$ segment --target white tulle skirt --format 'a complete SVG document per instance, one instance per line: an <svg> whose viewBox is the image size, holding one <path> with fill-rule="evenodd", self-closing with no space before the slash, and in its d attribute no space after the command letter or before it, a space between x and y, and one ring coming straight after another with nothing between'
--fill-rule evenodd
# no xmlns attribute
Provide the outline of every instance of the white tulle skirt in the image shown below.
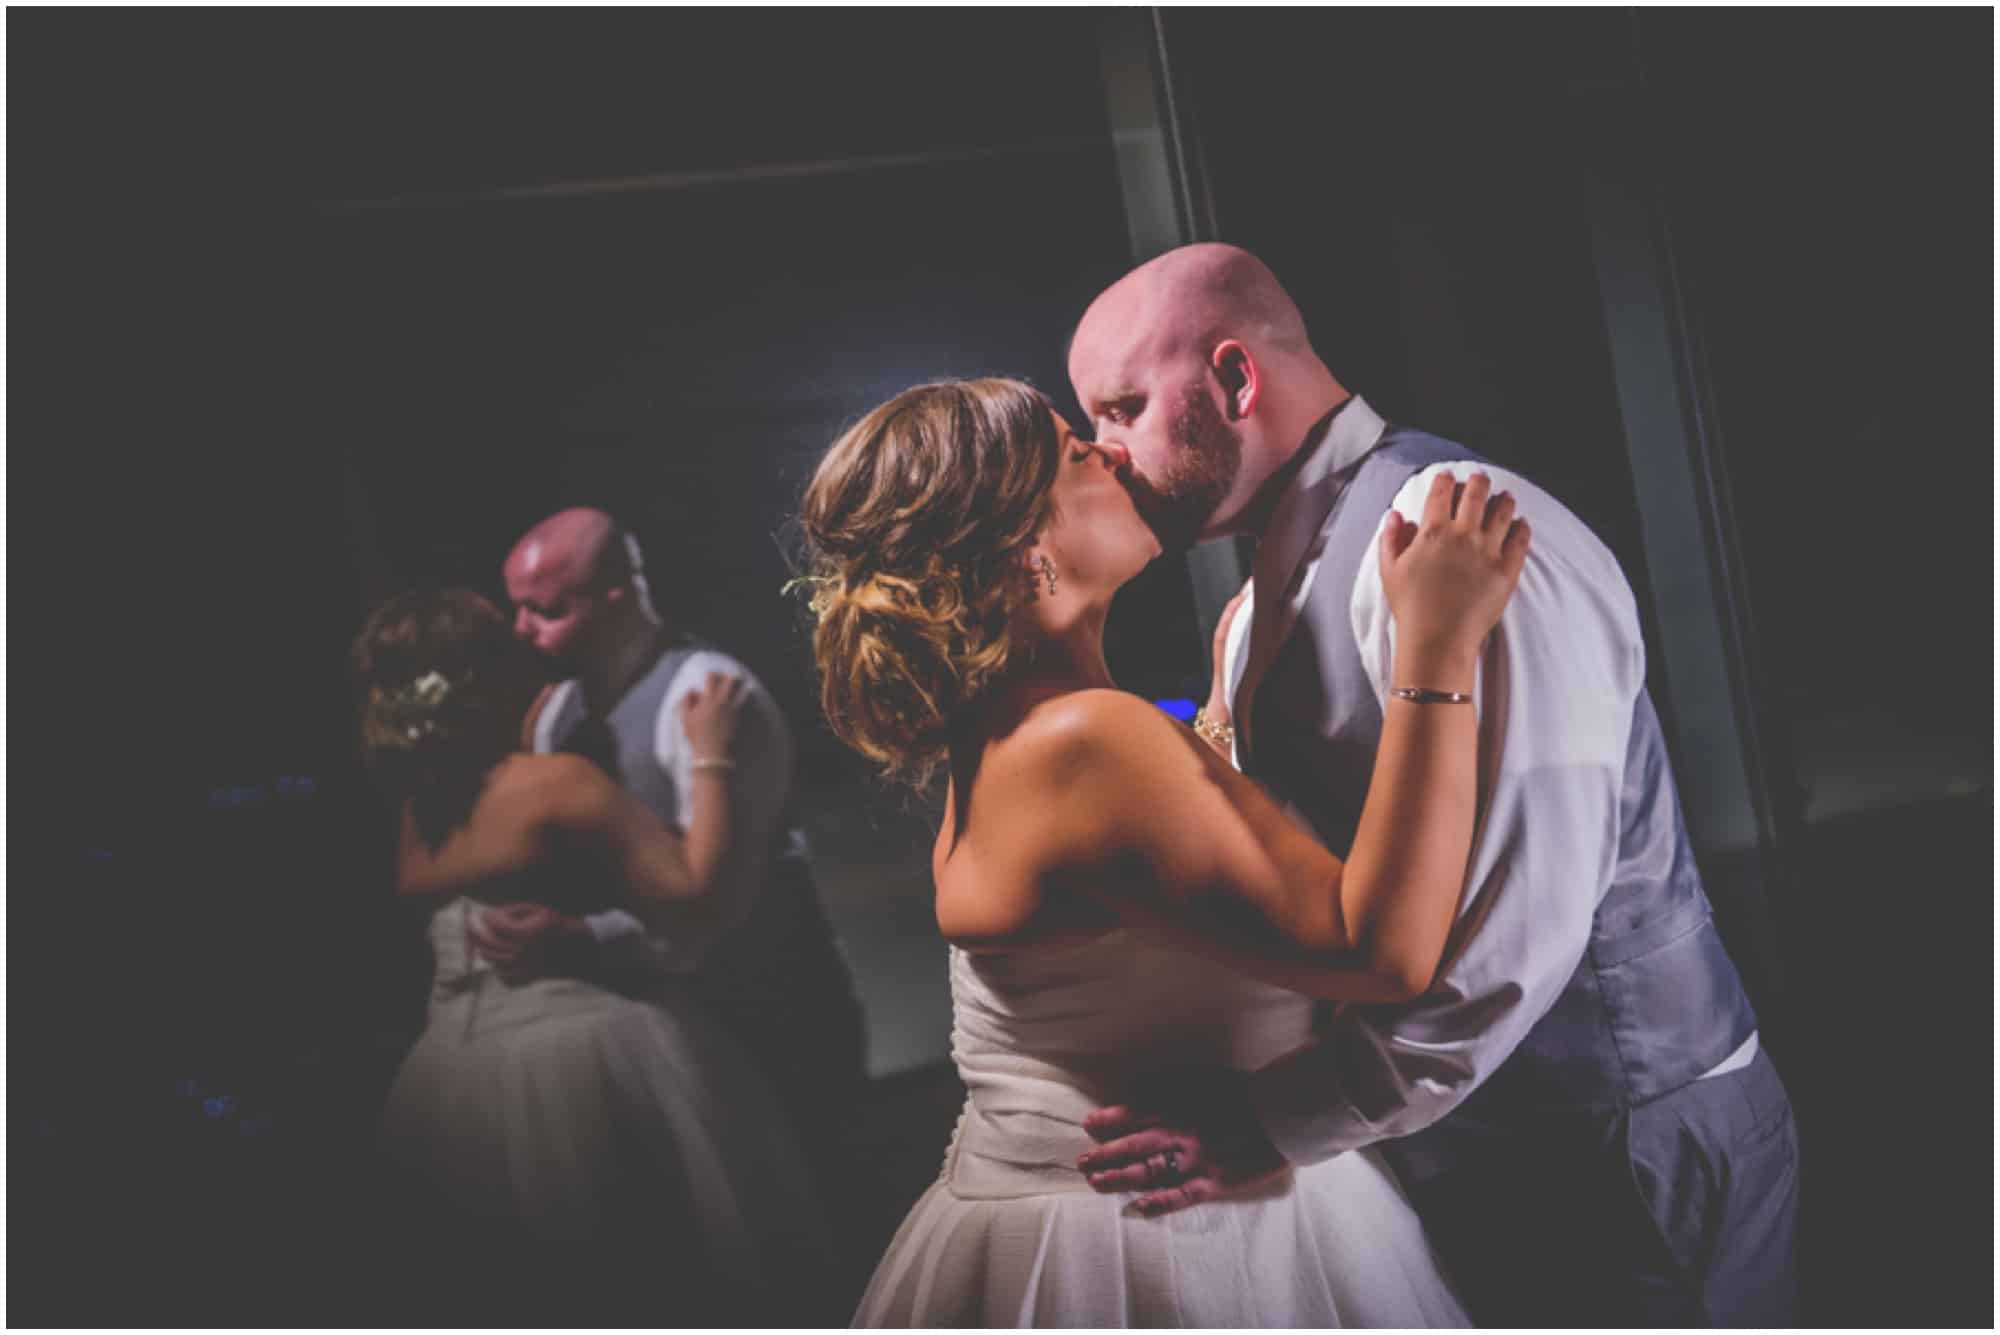
<svg viewBox="0 0 2000 1335"><path fill-rule="evenodd" d="M439 987L426 1031L403 1063L384 1112L389 1149L443 1215L526 1249L518 1255L598 1255L624 1269L640 1263L663 1305L649 1317L663 1324L694 1310L760 1311L759 1297L803 1296L825 1280L829 1240L794 1140L768 1088L733 1043L688 1003L631 1000L585 983L555 978L512 986L484 973Z"/></svg>
<svg viewBox="0 0 2000 1335"><path fill-rule="evenodd" d="M1146 1219L1125 1211L1130 1198L1075 1191L1001 1199L966 1199L954 1194L948 1175L922 1196L891 1243L852 1322L859 1327L1463 1327L1469 1325L1401 1188L1377 1155L1362 1150L1296 1171L1258 1195L1209 1203L1175 1214Z"/></svg>

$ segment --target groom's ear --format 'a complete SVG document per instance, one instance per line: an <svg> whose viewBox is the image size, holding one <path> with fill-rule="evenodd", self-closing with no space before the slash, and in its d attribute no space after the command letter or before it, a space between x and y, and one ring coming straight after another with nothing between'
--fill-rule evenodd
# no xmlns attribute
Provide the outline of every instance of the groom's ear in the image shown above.
<svg viewBox="0 0 2000 1335"><path fill-rule="evenodd" d="M1238 421L1248 417L1255 410L1260 390L1259 370L1249 350L1237 340L1225 339L1216 345L1211 355L1211 367L1225 392L1228 420Z"/></svg>

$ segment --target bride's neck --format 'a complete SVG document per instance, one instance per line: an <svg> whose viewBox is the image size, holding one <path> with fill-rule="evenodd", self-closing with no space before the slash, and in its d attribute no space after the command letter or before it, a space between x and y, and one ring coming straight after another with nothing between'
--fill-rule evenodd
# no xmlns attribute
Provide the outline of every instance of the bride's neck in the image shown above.
<svg viewBox="0 0 2000 1335"><path fill-rule="evenodd" d="M1105 659L1103 643L1104 614L1100 611L1084 617L1062 634L1040 637L1024 650L1024 660L1008 681L973 717L954 728L946 760L950 779L946 799L948 808L959 818L988 745L1012 732L1034 707L1048 700L1080 690L1115 687ZM953 844L960 821L952 820Z"/></svg>
<svg viewBox="0 0 2000 1335"><path fill-rule="evenodd" d="M1115 687L1104 652L1104 630L1106 609L1089 609L1063 632L1043 636L1027 647L1026 659L1019 677L1020 683L1036 693L1059 694L1077 690Z"/></svg>
<svg viewBox="0 0 2000 1335"><path fill-rule="evenodd" d="M1080 690L1115 688L1104 654L1102 614L1083 619L1061 634L1040 637L1021 649L1021 659L1006 683L958 733L951 747L955 757L977 757L989 740L1009 733L1033 707L1048 700Z"/></svg>

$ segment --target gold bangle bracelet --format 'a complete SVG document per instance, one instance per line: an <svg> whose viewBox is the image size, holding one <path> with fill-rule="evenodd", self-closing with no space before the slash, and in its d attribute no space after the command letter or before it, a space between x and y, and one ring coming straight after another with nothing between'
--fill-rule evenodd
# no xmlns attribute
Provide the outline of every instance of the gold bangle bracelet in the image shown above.
<svg viewBox="0 0 2000 1335"><path fill-rule="evenodd" d="M1234 749L1234 729L1232 724L1209 719L1204 710L1197 710L1192 722L1193 731L1204 740L1215 746L1228 750Z"/></svg>

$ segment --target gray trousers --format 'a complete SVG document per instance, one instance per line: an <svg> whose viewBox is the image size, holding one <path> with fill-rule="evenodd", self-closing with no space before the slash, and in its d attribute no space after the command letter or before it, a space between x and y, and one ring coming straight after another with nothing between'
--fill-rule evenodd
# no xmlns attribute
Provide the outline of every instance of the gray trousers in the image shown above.
<svg viewBox="0 0 2000 1335"><path fill-rule="evenodd" d="M1798 1192L1798 1138L1786 1090L1768 1055L1761 1053L1743 1070L1699 1081L1590 1127L1525 1133L1474 1116L1452 1118L1424 1135L1426 1169L1418 1180L1405 1179L1414 1204L1474 1320L1482 1326L1786 1326L1793 1321L1796 1292L1795 1245ZM1393 1141L1383 1148L1399 1159Z"/></svg>

